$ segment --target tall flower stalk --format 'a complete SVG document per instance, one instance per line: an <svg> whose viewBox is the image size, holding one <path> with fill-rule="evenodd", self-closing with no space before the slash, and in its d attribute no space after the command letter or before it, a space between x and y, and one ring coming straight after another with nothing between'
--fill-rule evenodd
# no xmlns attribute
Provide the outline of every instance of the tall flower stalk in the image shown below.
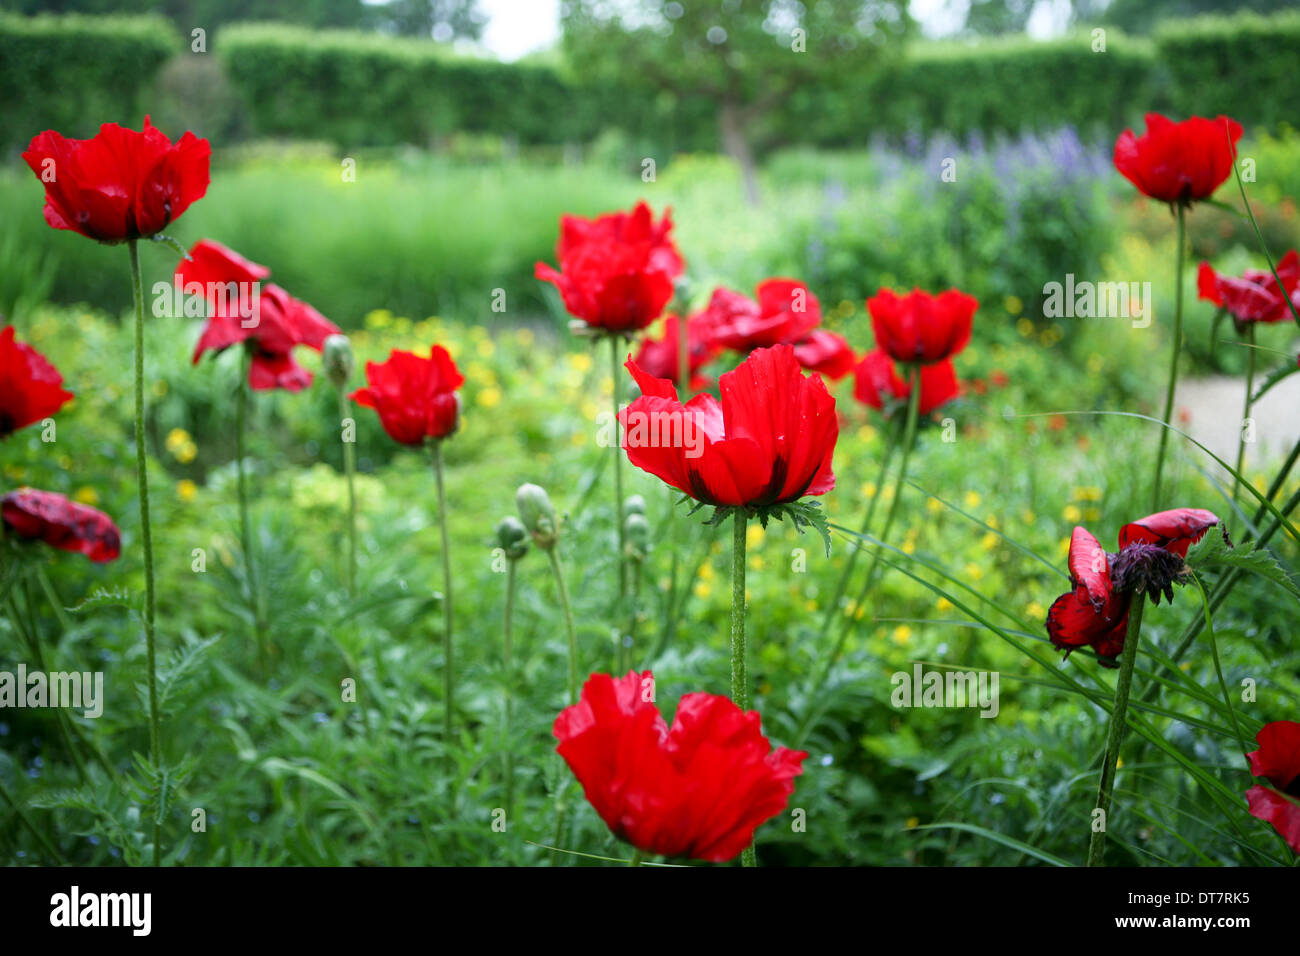
<svg viewBox="0 0 1300 956"><path fill-rule="evenodd" d="M1138 648L1145 597L1140 597L1130 608L1122 657L1111 714L1096 804L1101 817L1093 821L1086 864L1091 867L1102 865L1113 797L1113 791L1119 755L1126 729L1125 724Z"/></svg>
<svg viewBox="0 0 1300 956"><path fill-rule="evenodd" d="M441 541L441 559L443 574L443 600L444 698L445 702L444 725L444 740L447 747L452 746L454 723L454 698L455 682L454 675L453 602L450 545L442 447L441 439L430 440L437 491L439 522Z"/></svg>
<svg viewBox="0 0 1300 956"><path fill-rule="evenodd" d="M1175 288L1175 308L1173 338L1162 421L1172 426L1175 396L1182 345L1183 311L1183 281L1185 238L1185 206L1181 203L1176 205L1175 212L1177 222L1174 284ZM1163 470L1170 429L1161 427L1156 460L1151 505L1153 509L1160 508Z"/></svg>
<svg viewBox="0 0 1300 956"><path fill-rule="evenodd" d="M529 539L527 530L520 521L512 517L505 517L496 526L498 546L506 559L506 584L503 635L504 707L504 771L506 820L512 819L514 792L514 743L512 735L514 686L515 678L513 663L513 621L517 564L527 553Z"/></svg>
<svg viewBox="0 0 1300 956"><path fill-rule="evenodd" d="M159 771L162 767L162 735L157 688L155 621L156 599L147 463L144 403L144 306L143 287L137 240L132 238L128 244L135 317L134 356L134 402L137 482L146 586L144 613L151 765ZM152 864L157 867L161 862L161 823L155 814L152 825Z"/></svg>
<svg viewBox="0 0 1300 956"><path fill-rule="evenodd" d="M348 492L348 550L345 578L349 598L354 598L356 591L357 551L357 509L355 487L355 475L356 465L354 429L348 429L352 411L346 389L346 385L354 369L354 359L348 338L340 333L326 339L323 350L322 363L326 373L337 392L339 426L342 432L344 465Z"/></svg>

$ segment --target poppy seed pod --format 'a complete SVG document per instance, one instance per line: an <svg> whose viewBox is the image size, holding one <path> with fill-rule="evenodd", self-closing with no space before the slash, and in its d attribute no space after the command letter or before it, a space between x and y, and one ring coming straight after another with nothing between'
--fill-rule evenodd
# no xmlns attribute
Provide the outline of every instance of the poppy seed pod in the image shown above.
<svg viewBox="0 0 1300 956"><path fill-rule="evenodd" d="M355 366L354 356L347 335L332 334L324 341L322 364L327 376L336 387L342 388L351 376Z"/></svg>
<svg viewBox="0 0 1300 956"><path fill-rule="evenodd" d="M558 539L558 525L554 508L545 490L536 484L526 483L518 488L516 495L516 503L524 526L531 535L535 544L546 551L554 547Z"/></svg>
<svg viewBox="0 0 1300 956"><path fill-rule="evenodd" d="M623 512L626 516L635 514L642 515L646 514L646 502L642 495L630 495L625 499L623 507Z"/></svg>
<svg viewBox="0 0 1300 956"><path fill-rule="evenodd" d="M504 552L507 558L513 561L521 559L528 551L528 531L518 519L512 516L505 516L497 524L495 530L498 544Z"/></svg>
<svg viewBox="0 0 1300 956"><path fill-rule="evenodd" d="M624 525L627 555L636 560L643 560L649 551L650 526L644 515L637 513L627 514Z"/></svg>

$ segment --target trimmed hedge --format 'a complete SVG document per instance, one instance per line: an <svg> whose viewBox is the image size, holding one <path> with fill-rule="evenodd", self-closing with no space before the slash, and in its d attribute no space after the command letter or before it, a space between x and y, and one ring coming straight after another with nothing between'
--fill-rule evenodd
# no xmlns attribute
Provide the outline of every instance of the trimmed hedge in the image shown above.
<svg viewBox="0 0 1300 956"><path fill-rule="evenodd" d="M958 137L976 132L1005 133L1051 130L1068 124L1085 133L1104 132L1111 135L1129 122L1135 109L1157 104L1160 95L1155 83L1152 44L1107 30L1105 52L1093 52L1091 35L1081 34L1050 41L1033 41L1022 38L986 41L976 45L937 43L917 46L897 69L881 76L872 92L873 102L885 104L887 126L896 131L912 128L928 134L943 131Z"/></svg>
<svg viewBox="0 0 1300 956"><path fill-rule="evenodd" d="M1109 137L1151 108L1179 115L1229 113L1249 125L1271 126L1285 120L1300 88L1293 65L1300 54L1300 13L1272 16L1207 17L1167 24L1151 42L1106 30L1106 51L1093 53L1091 33L1043 42L1020 38L919 44L864 83L826 81L801 91L762 122L761 137L769 145L856 146L874 137L944 132L957 136L1041 131L1067 125ZM209 43L231 81L248 129L257 134L333 141L346 148L434 143L458 131L499 136L529 145L591 142L607 129L621 129L645 155L718 148L715 117L706 99L652 93L634 83L597 85L546 63L507 64L455 55L427 41L348 31L316 31L278 24L250 23L225 27ZM191 56L164 20L153 18L0 15L0 92L7 106L0 144L11 149L44 127L89 136L100 122L110 119L139 126L144 94L170 53Z"/></svg>
<svg viewBox="0 0 1300 956"><path fill-rule="evenodd" d="M0 13L0 97L4 104L4 120L0 127L0 150L22 149L37 132L51 127L71 136L86 137L94 134L102 123L115 121L138 129L142 123L143 95L166 60L181 46L169 22L157 17L19 16Z"/></svg>
<svg viewBox="0 0 1300 956"><path fill-rule="evenodd" d="M1297 99L1300 95L1300 13L1284 13L1269 17L1241 13L1231 18L1205 17L1167 24L1156 31L1157 54L1169 72L1172 107L1178 114L1230 115L1243 122L1274 126L1282 122L1295 123Z"/></svg>

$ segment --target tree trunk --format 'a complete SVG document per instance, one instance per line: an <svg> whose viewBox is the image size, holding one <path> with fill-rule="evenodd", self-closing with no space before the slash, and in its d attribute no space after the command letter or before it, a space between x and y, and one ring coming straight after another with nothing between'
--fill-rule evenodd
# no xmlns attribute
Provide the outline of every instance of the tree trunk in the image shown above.
<svg viewBox="0 0 1300 956"><path fill-rule="evenodd" d="M719 105L718 112L719 131L724 151L737 162L742 174L746 198L750 205L757 206L760 202L756 165L747 136L746 123L737 104L731 100L725 100Z"/></svg>

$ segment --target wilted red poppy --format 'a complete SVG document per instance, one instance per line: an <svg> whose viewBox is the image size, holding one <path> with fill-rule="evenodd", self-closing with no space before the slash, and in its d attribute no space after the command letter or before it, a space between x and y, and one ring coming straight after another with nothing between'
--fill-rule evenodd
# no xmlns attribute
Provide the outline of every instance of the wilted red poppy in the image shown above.
<svg viewBox="0 0 1300 956"><path fill-rule="evenodd" d="M978 302L974 297L955 289L947 290L935 296L918 288L901 296L888 289L883 289L865 303L870 313L877 346L897 361L905 363L935 363L956 355L966 346L970 339L974 314L978 308Z"/></svg>
<svg viewBox="0 0 1300 956"><path fill-rule="evenodd" d="M0 497L0 512L6 525L22 539L38 539L53 547L66 551L82 553L95 562L109 562L120 555L120 532L112 520L99 510L70 500L61 494L29 488L21 488Z"/></svg>
<svg viewBox="0 0 1300 956"><path fill-rule="evenodd" d="M208 318L195 349L193 361L196 365L206 351L219 351L245 341L253 351L249 372L249 385L256 390L283 389L296 392L310 385L313 375L294 361L291 350L300 344L320 352L328 336L342 331L310 305L290 295L276 284L260 284L270 271L211 240L202 240L191 249L189 259L180 261L173 278L186 291L206 297Z"/></svg>
<svg viewBox="0 0 1300 956"><path fill-rule="evenodd" d="M1181 557L1185 557L1190 546L1199 541L1206 531L1220 522L1214 513L1204 509L1182 508L1163 511L1125 525L1119 533L1119 546L1121 550L1136 542L1141 542L1163 548Z"/></svg>
<svg viewBox="0 0 1300 956"><path fill-rule="evenodd" d="M566 215L561 219L561 236L557 246L559 270L539 261L535 267L535 277L555 284L569 313L594 328L612 333L628 333L644 328L660 315L673 295L673 281L681 272L684 264L669 235L672 227L669 210L656 225L650 208L643 200L631 211L606 214L590 220Z"/></svg>
<svg viewBox="0 0 1300 956"><path fill-rule="evenodd" d="M772 278L760 283L755 289L756 300L726 288L715 289L704 312L711 341L718 347L741 352L783 344L792 344L802 339L821 322L820 303L804 283L792 279Z"/></svg>
<svg viewBox="0 0 1300 956"><path fill-rule="evenodd" d="M455 391L465 382L445 348L435 344L429 358L422 358L409 351L393 350L385 363L368 362L366 368L367 386L354 391L350 397L361 406L375 409L387 434L396 441L410 445L421 445L426 438L441 439L451 434L458 426L459 398Z"/></svg>
<svg viewBox="0 0 1300 956"><path fill-rule="evenodd" d="M1276 265L1278 276L1282 281L1281 289L1270 270L1247 269L1240 278L1217 273L1207 262L1201 262L1198 273L1198 297L1223 307L1239 325L1253 322L1274 323L1292 318L1287 302L1288 297L1293 298L1300 283L1300 254L1291 249Z"/></svg>
<svg viewBox="0 0 1300 956"><path fill-rule="evenodd" d="M1053 645L1068 654L1079 647L1093 647L1101 664L1112 667L1123 649L1131 599L1147 594L1157 601L1162 592L1172 601L1172 584L1186 571L1182 561L1189 547L1220 521L1211 511L1184 508L1161 512L1123 526L1119 536L1119 552L1108 554L1085 528L1074 527L1067 560L1073 589L1057 599L1049 609L1046 626Z"/></svg>
<svg viewBox="0 0 1300 956"><path fill-rule="evenodd" d="M841 335L820 329L814 329L803 338L794 344L796 358L806 371L818 373L834 381L841 379L852 371L857 360L849 343Z"/></svg>
<svg viewBox="0 0 1300 956"><path fill-rule="evenodd" d="M738 368L719 377L721 401L703 393L682 406L672 382L650 376L629 359L626 364L643 394L618 414L623 428L623 444L631 463L704 503L725 506L763 506L791 502L805 495L821 495L833 489L832 457L839 430L834 400L818 376L804 377L790 345L755 350Z"/></svg>
<svg viewBox="0 0 1300 956"><path fill-rule="evenodd" d="M1254 785L1246 794L1251 814L1273 826L1293 850L1300 853L1300 723L1293 721L1275 721L1264 726L1255 737L1261 748L1248 754L1253 775L1268 780L1271 786Z"/></svg>
<svg viewBox="0 0 1300 956"><path fill-rule="evenodd" d="M22 156L46 189L45 220L55 229L68 229L104 243L151 237L179 217L192 203L205 195L209 182L210 144L187 131L175 144L153 126L146 115L142 133L111 123L103 124L95 137L85 140L69 139L50 129L37 135Z"/></svg>
<svg viewBox="0 0 1300 956"><path fill-rule="evenodd" d="M886 398L892 398L897 403L905 403L911 395L911 384L899 376L892 359L878 348L867 353L854 369L855 380L854 397L874 409L886 411ZM954 366L950 359L922 366L920 374L921 391L918 401L918 415L925 416L958 396L960 389Z"/></svg>
<svg viewBox="0 0 1300 956"><path fill-rule="evenodd" d="M1242 134L1242 127L1236 121L1221 115L1212 120L1195 116L1181 122L1175 122L1158 113L1149 113L1145 115L1146 131L1140 138L1130 128L1123 131L1116 141L1113 159L1118 171L1148 197L1170 203L1188 204L1208 198L1232 174L1235 146Z"/></svg>
<svg viewBox="0 0 1300 956"><path fill-rule="evenodd" d="M63 380L56 368L39 352L29 345L16 341L14 328L6 325L0 332L0 439L4 439L20 428L42 420L58 411L74 395L61 387Z"/></svg>
<svg viewBox="0 0 1300 956"><path fill-rule="evenodd" d="M592 674L584 685L580 700L560 713L553 726L559 752L583 787L587 799L616 837L647 853L717 862L733 859L752 843L756 829L785 808L807 752L770 747L756 711L743 712L727 697L704 693L683 695L670 729L654 704L652 673L648 671L616 679L606 674Z"/></svg>
<svg viewBox="0 0 1300 956"><path fill-rule="evenodd" d="M648 337L643 340L635 358L636 364L653 377L668 379L681 387L678 365L680 361L679 330L682 320L677 315L670 315L665 319L661 337L656 339ZM691 317L686 322L687 337L687 356L690 378L690 388L695 391L705 386L705 380L696 375L697 370L716 357L718 350L707 340L704 320L698 317Z"/></svg>

